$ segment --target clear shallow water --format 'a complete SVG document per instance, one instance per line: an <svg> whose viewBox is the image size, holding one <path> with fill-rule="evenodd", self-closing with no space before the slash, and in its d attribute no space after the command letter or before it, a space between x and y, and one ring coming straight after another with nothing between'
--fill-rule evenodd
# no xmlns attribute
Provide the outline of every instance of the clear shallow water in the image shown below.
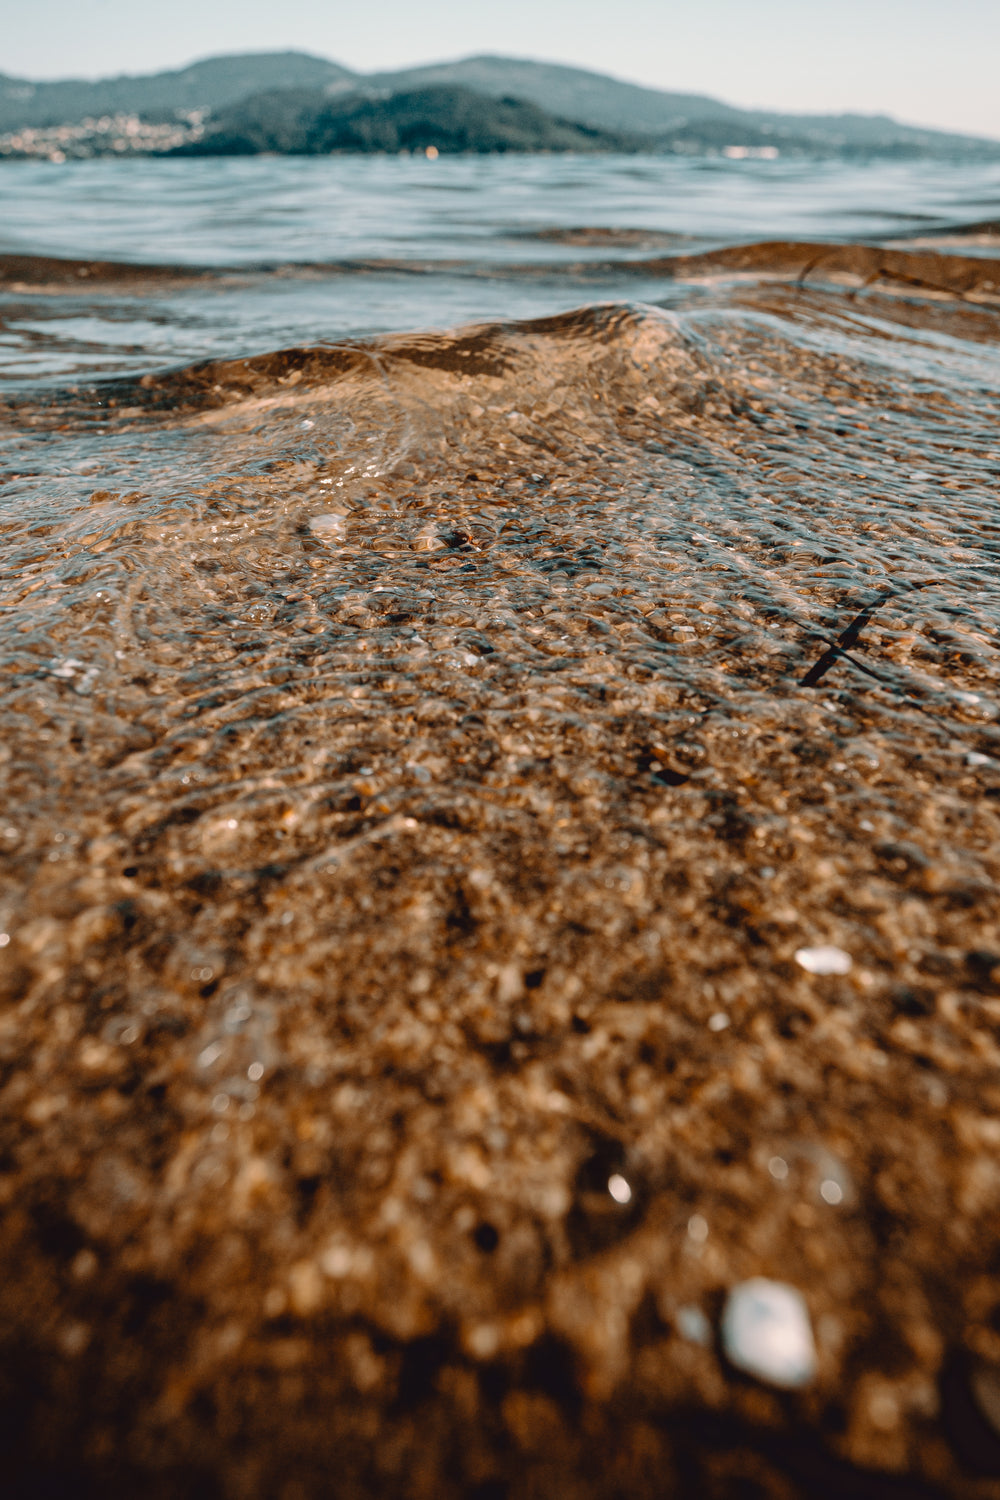
<svg viewBox="0 0 1000 1500"><path fill-rule="evenodd" d="M661 1493L664 1473L699 1474L693 1492L722 1493L717 1461L764 1494L799 1496L794 1444L837 1464L828 1492L879 1494L889 1392L894 1477L969 1491L936 1413L942 1351L957 1337L995 1366L997 1023L1000 970L1000 271L992 260L830 242L989 216L996 179L890 169L633 166L552 161L454 164L432 181L416 163L264 163L166 168L147 199L125 190L138 164L93 168L105 199L91 215L86 176L33 167L4 295L8 382L0 403L0 995L0 1149L17 1215L1 1286L45 1421L46 1460L103 1472L87 1444L99 1403L102 1453L127 1454L133 1493L147 1474L238 1474L240 1495L327 1494L331 1464L358 1450L356 1411L400 1467L357 1493L404 1494L417 1449L428 1493L463 1496L525 1458L515 1435L540 1431L587 1496ZM682 1310L710 1318L726 1289L761 1270L803 1291L819 1346L820 1384L796 1407L751 1405L711 1343L679 1338ZM414 1450L401 1372L410 1355L426 1399ZM813 976L795 954L832 943L844 975ZM314 205L355 173L357 214ZM138 274L88 263L96 255L168 267ZM555 1367L557 1399L540 1407L539 1382ZM82 259L69 269L30 258L57 251ZM185 280L178 263L226 268Z"/></svg>
<svg viewBox="0 0 1000 1500"><path fill-rule="evenodd" d="M0 289L0 382L98 370L114 372L405 328L445 327L478 318L530 317L619 296L655 301L672 295L661 273L643 274L642 264L655 257L754 239L883 240L1000 215L1000 168L929 163L850 165L837 162L686 161L673 158L528 158L343 158L6 164L0 175L0 255L57 256L184 268L208 267L244 273L168 286L117 285L109 294L37 299L27 289Z"/></svg>

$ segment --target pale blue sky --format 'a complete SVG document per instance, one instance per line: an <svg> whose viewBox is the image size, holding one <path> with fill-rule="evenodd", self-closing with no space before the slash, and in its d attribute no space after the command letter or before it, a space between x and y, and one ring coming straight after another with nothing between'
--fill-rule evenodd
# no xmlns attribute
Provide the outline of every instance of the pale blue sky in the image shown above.
<svg viewBox="0 0 1000 1500"><path fill-rule="evenodd" d="M479 52L497 52L571 63L659 87L709 93L734 103L802 111L856 110L889 113L912 122L1000 136L1000 0L798 0L541 0L278 0L26 0L8 0L0 41L0 72L37 78L154 71L222 52L303 48L364 71L448 59Z"/></svg>

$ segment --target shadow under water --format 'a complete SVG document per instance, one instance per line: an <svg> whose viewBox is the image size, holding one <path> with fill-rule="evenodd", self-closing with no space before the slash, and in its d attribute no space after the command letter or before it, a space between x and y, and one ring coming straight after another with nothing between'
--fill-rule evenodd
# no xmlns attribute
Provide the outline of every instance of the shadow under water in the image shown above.
<svg viewBox="0 0 1000 1500"><path fill-rule="evenodd" d="M2 1402L24 1482L160 1495L303 1496L337 1496L991 1495L998 1493L988 1391L999 1388L1000 1010L1000 269L996 262L867 250L778 247L674 261L672 306L609 302L550 318L288 351L4 397L1 666L0 1115ZM779 1393L730 1369L712 1333L728 1288L760 1274L800 1287L810 1308L819 1372L803 1390ZM795 955L824 944L840 951L839 973L813 973Z"/></svg>

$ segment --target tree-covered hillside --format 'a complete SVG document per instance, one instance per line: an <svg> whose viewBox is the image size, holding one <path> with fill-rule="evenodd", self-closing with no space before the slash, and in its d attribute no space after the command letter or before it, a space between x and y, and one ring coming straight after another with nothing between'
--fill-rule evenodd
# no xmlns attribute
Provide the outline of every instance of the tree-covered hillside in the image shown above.
<svg viewBox="0 0 1000 1500"><path fill-rule="evenodd" d="M436 150L440 152L633 151L651 148L650 139L634 134L604 130L554 117L536 105L511 98L492 99L465 88L438 85L375 99L361 95L332 96L313 90L283 90L260 93L220 111L201 139L180 147L173 155L246 155L270 152L293 154L326 154L344 152L388 152Z"/></svg>

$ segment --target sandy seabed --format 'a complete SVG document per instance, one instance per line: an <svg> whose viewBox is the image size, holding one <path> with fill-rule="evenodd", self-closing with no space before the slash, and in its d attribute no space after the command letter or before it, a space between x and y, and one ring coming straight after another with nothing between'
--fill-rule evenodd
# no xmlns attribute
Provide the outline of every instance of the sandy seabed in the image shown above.
<svg viewBox="0 0 1000 1500"><path fill-rule="evenodd" d="M899 256L884 272L851 262L814 285L720 264L688 314L612 305L540 322L266 357L122 385L98 413L83 392L8 413L0 763L3 779L0 986L0 1427L21 1496L540 1498L1000 1496L1000 585L1000 371L989 273ZM719 1344L719 1316L731 1288L755 1275L790 1284L805 1296L818 1357L814 1380L785 1392L734 1370ZM795 954L821 944L843 952L846 973L811 974ZM92 476L72 507L36 465Z"/></svg>

